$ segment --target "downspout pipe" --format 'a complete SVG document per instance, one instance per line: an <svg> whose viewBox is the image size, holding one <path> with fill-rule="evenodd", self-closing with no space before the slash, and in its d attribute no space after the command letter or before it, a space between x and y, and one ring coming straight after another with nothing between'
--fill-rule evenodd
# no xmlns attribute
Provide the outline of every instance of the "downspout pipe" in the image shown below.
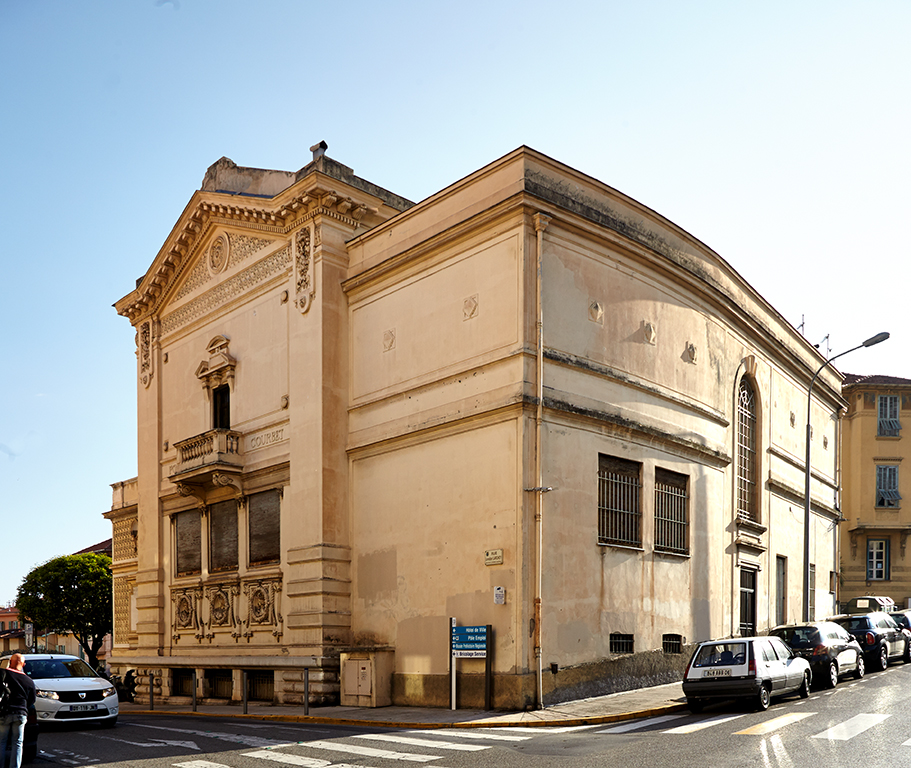
<svg viewBox="0 0 911 768"><path fill-rule="evenodd" d="M543 692L542 610L543 570L543 501L545 490L543 480L542 440L543 424L543 411L544 333L543 306L542 295L543 273L543 234L552 218L542 213L536 213L533 218L537 238L536 249L536 332L537 336L536 369L537 403L535 425L535 475L536 479L535 496L535 522L537 549L535 587L534 618L534 650L537 669L536 674L537 699L538 709L544 709Z"/></svg>

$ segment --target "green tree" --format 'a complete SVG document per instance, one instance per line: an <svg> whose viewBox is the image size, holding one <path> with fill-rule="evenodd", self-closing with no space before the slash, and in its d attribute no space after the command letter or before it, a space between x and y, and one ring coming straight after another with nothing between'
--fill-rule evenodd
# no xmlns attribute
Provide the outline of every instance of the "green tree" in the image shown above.
<svg viewBox="0 0 911 768"><path fill-rule="evenodd" d="M22 618L48 632L73 634L85 652L89 664L96 669L98 665L97 655L105 636L113 630L111 559L105 555L86 553L55 558L33 569L23 580L17 591L16 605Z"/></svg>

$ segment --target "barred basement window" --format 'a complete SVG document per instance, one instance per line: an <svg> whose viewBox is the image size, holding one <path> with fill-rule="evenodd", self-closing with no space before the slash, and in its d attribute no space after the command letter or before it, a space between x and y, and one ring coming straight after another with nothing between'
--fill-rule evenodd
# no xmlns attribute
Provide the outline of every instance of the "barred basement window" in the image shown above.
<svg viewBox="0 0 911 768"><path fill-rule="evenodd" d="M207 697L225 699L231 699L233 692L233 677L232 670L228 669L209 669L205 671L205 680L208 691Z"/></svg>
<svg viewBox="0 0 911 768"><path fill-rule="evenodd" d="M263 701L272 702L274 698L274 683L275 673L271 670L249 670L247 673L248 697L252 701Z"/></svg>
<svg viewBox="0 0 911 768"><path fill-rule="evenodd" d="M664 634L662 639L663 651L667 654L681 654L683 650L682 636L678 634Z"/></svg>
<svg viewBox="0 0 911 768"><path fill-rule="evenodd" d="M610 652L618 654L630 654L634 652L634 635L630 634L611 633L609 643Z"/></svg>
<svg viewBox="0 0 911 768"><path fill-rule="evenodd" d="M177 696L193 696L193 669L176 668L171 671L171 694Z"/></svg>
<svg viewBox="0 0 911 768"><path fill-rule="evenodd" d="M201 572L201 516L199 510L188 510L174 515L174 524L176 540L176 575L180 576L197 574Z"/></svg>
<svg viewBox="0 0 911 768"><path fill-rule="evenodd" d="M655 550L665 552L688 555L688 476L660 468L655 468Z"/></svg>
<svg viewBox="0 0 911 768"><path fill-rule="evenodd" d="M599 454L598 490L599 494L598 509L598 543L603 544L638 547L642 547L640 493L640 476L641 464L616 457Z"/></svg>

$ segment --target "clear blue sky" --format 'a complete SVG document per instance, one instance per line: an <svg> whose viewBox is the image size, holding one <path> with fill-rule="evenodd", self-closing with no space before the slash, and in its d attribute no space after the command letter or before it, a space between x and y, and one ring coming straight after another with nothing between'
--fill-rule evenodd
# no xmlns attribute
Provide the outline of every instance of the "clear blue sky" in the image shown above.
<svg viewBox="0 0 911 768"><path fill-rule="evenodd" d="M909 144L911 116L911 4L904 0L765 2L489 2L347 2L200 0L0 0L0 223L0 517L5 531L0 570L0 602L12 599L23 576L36 564L109 538L110 483L136 475L134 332L111 307L143 275L210 164L224 155L243 165L296 171L310 160L309 145L326 139L330 155L373 182L416 201L525 143L615 187L664 215L716 250L795 326L806 316L806 336L815 344L828 334L833 355L884 329L893 333L889 342L842 359L843 370L911 377L911 341L906 331L904 281L908 276Z"/></svg>

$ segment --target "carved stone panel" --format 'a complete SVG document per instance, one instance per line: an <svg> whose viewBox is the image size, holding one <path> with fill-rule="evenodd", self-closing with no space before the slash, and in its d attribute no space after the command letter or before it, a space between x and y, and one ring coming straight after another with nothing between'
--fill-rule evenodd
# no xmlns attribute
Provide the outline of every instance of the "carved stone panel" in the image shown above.
<svg viewBox="0 0 911 768"><path fill-rule="evenodd" d="M231 635L237 640L240 636L240 628L237 613L237 604L240 592L240 584L235 582L210 585L205 588L208 613L208 619L207 626L210 631L209 638L213 636L212 630L231 630Z"/></svg>
<svg viewBox="0 0 911 768"><path fill-rule="evenodd" d="M272 634L281 638L283 619L277 606L277 596L282 592L282 585L281 578L245 581L242 586L246 601L247 614L244 623L247 631L243 634L249 639L252 635L255 628L272 628Z"/></svg>
<svg viewBox="0 0 911 768"><path fill-rule="evenodd" d="M173 630L173 640L178 641L181 637L181 633L191 633L198 640L203 639L203 628L200 616L200 606L202 598L202 587L189 587L172 589L171 597L173 612L172 624Z"/></svg>

